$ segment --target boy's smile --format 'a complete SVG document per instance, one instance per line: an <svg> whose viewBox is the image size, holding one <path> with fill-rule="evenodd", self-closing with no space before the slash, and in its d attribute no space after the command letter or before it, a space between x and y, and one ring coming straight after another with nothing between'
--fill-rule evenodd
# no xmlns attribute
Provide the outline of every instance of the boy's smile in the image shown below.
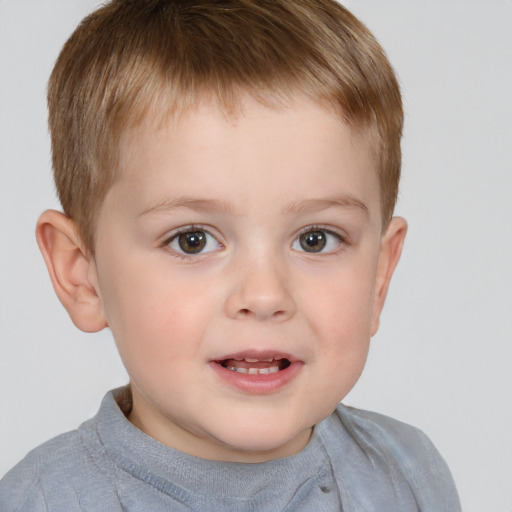
<svg viewBox="0 0 512 512"><path fill-rule="evenodd" d="M95 255L89 274L131 380L133 407L130 420L147 434L186 453L210 459L253 462L291 455L306 446L313 426L329 415L358 379L366 359L370 337L377 330L378 318L406 228L400 219L394 219L383 237L376 162L364 137L357 136L326 109L302 97L285 107L269 108L247 97L240 115L232 118L206 102L157 129L147 121L126 139L120 172L99 211Z"/></svg>
<svg viewBox="0 0 512 512"><path fill-rule="evenodd" d="M246 393L259 394L271 393L278 390L295 377L302 367L303 361L287 354L270 351L262 352L250 350L218 358L211 361L211 368L218 373L219 377L232 386Z"/></svg>

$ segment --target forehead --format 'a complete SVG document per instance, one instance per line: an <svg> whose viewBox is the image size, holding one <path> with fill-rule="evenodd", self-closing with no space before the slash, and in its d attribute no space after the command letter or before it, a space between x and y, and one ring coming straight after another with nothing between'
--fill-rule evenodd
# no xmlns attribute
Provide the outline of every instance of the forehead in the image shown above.
<svg viewBox="0 0 512 512"><path fill-rule="evenodd" d="M265 89L256 90L234 87L229 94L215 94L210 91L193 92L181 98L171 94L167 95L161 91L154 97L154 101L140 110L135 109L132 115L127 117L128 124L124 127L120 126L121 154L128 153L134 142L146 134L155 133L165 130L181 129L195 119L216 118L237 127L244 118L251 123L256 124L259 118L264 119L280 113L284 121L287 113L290 124L294 122L294 114L301 115L316 114L316 118L324 117L323 122L329 117L332 124L343 123L354 138L360 138L368 143L368 149L377 159L375 127L362 118L348 118L338 102L332 98L318 97L304 91L299 87L293 87L288 91ZM326 128L322 125L321 130Z"/></svg>
<svg viewBox="0 0 512 512"><path fill-rule="evenodd" d="M368 132L353 129L347 125L335 109L302 96L269 105L247 95L235 108L228 111L212 101L203 100L193 107L165 118L148 116L124 138L120 173L116 182L142 197L148 206L167 201L169 195L190 195L192 191L207 199L210 195L246 197L247 202L260 189L292 202L327 194L327 189L334 182L355 198L362 192L357 189L377 187L377 163ZM378 194L372 200L379 201Z"/></svg>

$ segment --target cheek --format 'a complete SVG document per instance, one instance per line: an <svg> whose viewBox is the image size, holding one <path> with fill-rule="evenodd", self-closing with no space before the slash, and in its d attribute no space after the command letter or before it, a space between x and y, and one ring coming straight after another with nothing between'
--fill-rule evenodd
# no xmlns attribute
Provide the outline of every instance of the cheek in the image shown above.
<svg viewBox="0 0 512 512"><path fill-rule="evenodd" d="M161 366L185 356L194 348L207 319L209 309L207 305L208 296L204 292L182 283L174 276L169 275L168 269L161 269L156 265L143 267L135 264L115 267L111 273L104 272L109 277L103 281L104 297L104 305L110 328L116 341L121 356L129 372L131 366L148 364ZM197 312L204 312L202 316Z"/></svg>
<svg viewBox="0 0 512 512"><path fill-rule="evenodd" d="M372 265L366 264L364 261L357 265L349 265L333 269L324 276L310 274L306 279L301 287L300 298L303 310L309 312L308 317L316 323L316 327L329 332L336 333L336 337L350 338L352 334L370 332L373 300L375 285L375 270Z"/></svg>
<svg viewBox="0 0 512 512"><path fill-rule="evenodd" d="M361 265L357 267L352 265L350 273L342 270L337 273L333 272L329 280L324 280L321 287L316 286L316 293L302 296L307 305L302 306L309 312L308 319L310 327L316 336L317 354L325 371L322 393L333 395L334 402L341 400L356 382L362 371L367 357L371 335L371 325L374 284L374 269L369 265Z"/></svg>

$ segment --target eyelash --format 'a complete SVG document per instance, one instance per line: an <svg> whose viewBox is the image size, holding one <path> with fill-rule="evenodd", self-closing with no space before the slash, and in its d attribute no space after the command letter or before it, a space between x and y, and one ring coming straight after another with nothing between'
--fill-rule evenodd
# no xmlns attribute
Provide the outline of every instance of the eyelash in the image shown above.
<svg viewBox="0 0 512 512"><path fill-rule="evenodd" d="M162 246L168 248L172 255L183 260L189 260L214 251L207 251L205 254L202 250L197 253L187 253L179 251L169 247L171 243L177 239L180 235L197 232L203 232L216 240L220 248L222 245L212 233L205 226L199 225L189 225L178 229L169 236L162 242ZM310 251L295 249L299 252L311 255L322 254L335 254L339 252L343 246L346 246L348 242L346 237L330 229L323 225L311 225L302 229L294 239L292 243L292 248L296 243L300 243L300 237L308 233L316 233L314 232L324 233L329 236L335 237L338 241L339 246L326 252L322 251L325 246L318 251ZM328 244L328 240L324 243Z"/></svg>
<svg viewBox="0 0 512 512"><path fill-rule="evenodd" d="M162 247L167 248L171 254L175 257L185 260L189 260L208 253L213 251L209 251L206 253L199 252L195 254L193 253L187 254L187 253L178 251L170 247L170 244L175 240L181 235L189 233L199 232L203 232L210 236L216 240L220 247L223 245L218 241L217 237L212 234L209 229L204 226L200 225L190 225L179 228L175 231L162 242Z"/></svg>
<svg viewBox="0 0 512 512"><path fill-rule="evenodd" d="M326 252L320 252L315 253L314 251L297 251L299 252L303 252L310 255L321 254L337 254L344 246L348 245L348 238L345 236L331 229L324 225L311 225L302 229L294 240L292 246L295 242L299 241L301 236L308 233L321 232L334 237L338 240L338 246L334 250L330 250Z"/></svg>

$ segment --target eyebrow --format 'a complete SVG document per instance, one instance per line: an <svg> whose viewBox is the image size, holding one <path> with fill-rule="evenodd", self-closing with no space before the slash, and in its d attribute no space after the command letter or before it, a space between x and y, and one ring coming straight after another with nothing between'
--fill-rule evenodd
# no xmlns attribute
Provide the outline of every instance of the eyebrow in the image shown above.
<svg viewBox="0 0 512 512"><path fill-rule="evenodd" d="M233 205L227 201L215 199L202 199L190 197L176 197L176 198L159 201L148 206L138 215L141 216L169 212L182 208L186 208L201 212L209 212L236 215L237 213ZM284 213L312 213L335 207L356 210L368 216L368 208L365 203L353 196L347 195L329 198L307 199L288 203L284 209Z"/></svg>
<svg viewBox="0 0 512 512"><path fill-rule="evenodd" d="M138 216L144 216L150 214L156 214L171 211L182 208L187 208L202 212L210 212L228 214L235 214L234 207L226 201L214 199L201 199L190 197L176 197L176 198L159 201L146 207Z"/></svg>
<svg viewBox="0 0 512 512"><path fill-rule="evenodd" d="M289 203L285 209L287 212L310 213L320 211L334 207L341 207L347 209L351 209L362 212L367 217L369 213L367 205L356 197L349 195L339 196L330 198L308 199Z"/></svg>

